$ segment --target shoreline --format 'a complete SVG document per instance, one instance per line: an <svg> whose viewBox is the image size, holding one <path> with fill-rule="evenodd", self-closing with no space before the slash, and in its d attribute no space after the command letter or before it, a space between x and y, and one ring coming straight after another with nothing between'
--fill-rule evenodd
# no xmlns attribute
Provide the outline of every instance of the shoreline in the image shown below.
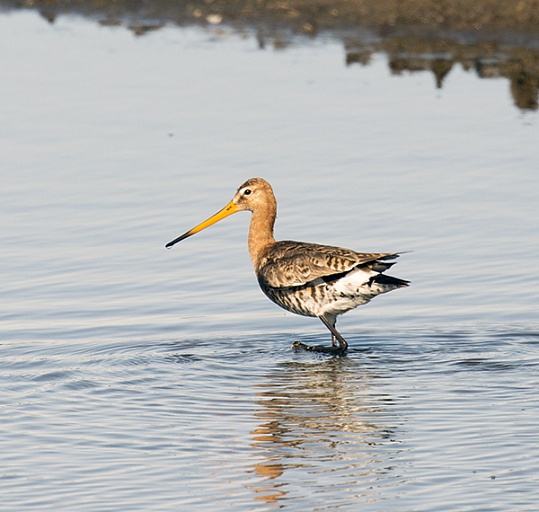
<svg viewBox="0 0 539 512"><path fill-rule="evenodd" d="M284 49L299 39L307 41L327 36L343 44L346 65L368 65L373 53L387 54L390 71L394 74L421 72L433 72L436 87L442 87L444 79L457 63L468 71L474 71L481 79L504 78L510 82L510 90L515 106L522 110L539 110L539 0L522 0L509 3L505 0L447 0L441 5L432 0L347 0L325 1L288 0L206 1L165 0L153 2L82 0L0 0L0 13L28 10L37 12L52 25L60 16L78 16L90 19L103 26L121 26L139 36L169 26L185 27L194 26L207 27L239 34L252 33L261 48Z"/></svg>

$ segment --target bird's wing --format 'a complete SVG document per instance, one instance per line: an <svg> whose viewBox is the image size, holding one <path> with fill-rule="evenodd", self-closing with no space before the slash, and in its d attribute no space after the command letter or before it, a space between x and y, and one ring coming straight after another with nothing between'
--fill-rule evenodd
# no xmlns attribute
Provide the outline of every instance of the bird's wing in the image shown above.
<svg viewBox="0 0 539 512"><path fill-rule="evenodd" d="M262 256L257 271L258 279L263 283L274 288L284 288L304 285L319 278L326 278L338 274L345 273L360 265L372 263L371 269L380 272L391 266L391 263L383 263L379 260L389 260L399 256L395 253L357 253L351 250L337 247L288 241L282 241L270 246Z"/></svg>

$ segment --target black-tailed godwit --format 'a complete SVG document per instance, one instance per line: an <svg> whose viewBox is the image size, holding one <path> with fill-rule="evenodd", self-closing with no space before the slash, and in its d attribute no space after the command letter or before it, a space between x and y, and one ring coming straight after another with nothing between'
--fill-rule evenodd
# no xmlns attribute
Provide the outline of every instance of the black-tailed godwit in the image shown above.
<svg viewBox="0 0 539 512"><path fill-rule="evenodd" d="M247 210L252 212L248 240L250 256L262 291L275 303L286 310L300 315L319 318L332 334L332 346L308 346L296 341L293 346L314 351L341 354L347 350L348 344L335 327L337 316L368 302L377 295L408 285L408 281L385 275L384 271L393 265L399 253L359 253L345 248L293 241L276 241L273 234L277 208L276 200L270 184L262 178L252 178L241 185L228 205L208 219L167 244L167 248L236 212Z"/></svg>

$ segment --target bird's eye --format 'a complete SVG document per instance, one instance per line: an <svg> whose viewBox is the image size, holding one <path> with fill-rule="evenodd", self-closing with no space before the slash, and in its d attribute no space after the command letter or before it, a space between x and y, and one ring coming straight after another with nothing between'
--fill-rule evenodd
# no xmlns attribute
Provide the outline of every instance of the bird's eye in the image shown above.
<svg viewBox="0 0 539 512"><path fill-rule="evenodd" d="M251 190L250 189L246 189L244 192L244 195L249 195L251 194Z"/></svg>

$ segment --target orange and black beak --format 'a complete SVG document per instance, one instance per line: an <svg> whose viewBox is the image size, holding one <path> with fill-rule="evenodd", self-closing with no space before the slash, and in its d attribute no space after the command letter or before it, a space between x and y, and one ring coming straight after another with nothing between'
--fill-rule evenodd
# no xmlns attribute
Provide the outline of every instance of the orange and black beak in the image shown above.
<svg viewBox="0 0 539 512"><path fill-rule="evenodd" d="M199 224L190 230L168 243L164 246L168 249L177 243L199 232L208 227L233 214L241 210L232 200L231 202L218 212L203 222Z"/></svg>

